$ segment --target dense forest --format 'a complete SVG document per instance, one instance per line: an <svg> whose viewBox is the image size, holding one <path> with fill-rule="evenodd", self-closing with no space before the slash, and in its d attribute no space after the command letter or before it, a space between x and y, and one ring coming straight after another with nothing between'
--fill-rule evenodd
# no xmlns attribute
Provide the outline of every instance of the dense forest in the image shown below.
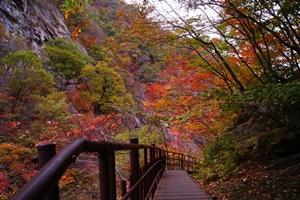
<svg viewBox="0 0 300 200"><path fill-rule="evenodd" d="M220 199L246 200L251 199L300 199L300 61L300 2L296 0L186 0L138 1L134 3L121 0L43 0L39 1L19 0L1 0L0 5L0 200L8 200L37 172L36 145L48 142L55 142L59 150L76 139L82 137L97 141L128 142L130 137L138 137L141 144L152 144L197 157L199 163L193 177L209 194ZM90 161L72 165L59 183L62 199L96 199L98 195L97 167L91 164L95 156L87 154L81 157ZM117 154L116 162L121 175L128 167L128 157Z"/></svg>

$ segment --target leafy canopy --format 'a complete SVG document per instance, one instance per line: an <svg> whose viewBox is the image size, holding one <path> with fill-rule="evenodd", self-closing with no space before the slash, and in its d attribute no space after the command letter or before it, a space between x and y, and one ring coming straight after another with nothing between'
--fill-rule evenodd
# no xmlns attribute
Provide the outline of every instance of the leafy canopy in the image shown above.
<svg viewBox="0 0 300 200"><path fill-rule="evenodd" d="M50 92L54 88L54 83L52 75L44 69L41 61L39 57L34 53L30 51L17 51L9 54L2 59L2 64L0 67L0 76L2 77L1 92L6 95L8 99L7 103L11 105L11 110L13 113L20 104L24 104L30 100L33 96L38 95L44 95Z"/></svg>
<svg viewBox="0 0 300 200"><path fill-rule="evenodd" d="M163 144L164 140L163 133L156 127L148 125L145 125L133 131L127 129L116 135L114 139L117 141L122 142L127 142L133 137L138 138L140 144L149 144L147 145L153 144L160 145L158 144Z"/></svg>
<svg viewBox="0 0 300 200"><path fill-rule="evenodd" d="M44 51L50 59L48 64L54 68L65 76L65 78L70 79L78 78L80 74L81 68L90 62L90 61L89 57L80 50L76 45L76 44L70 41L67 41L61 38L57 38L52 40L51 40L45 45L44 50Z"/></svg>
<svg viewBox="0 0 300 200"><path fill-rule="evenodd" d="M40 119L44 120L48 120L55 121L63 123L66 122L69 117L68 106L67 102L66 104L65 93L63 92L53 92L45 96L40 96L36 97L37 101L38 101L35 107L36 116Z"/></svg>
<svg viewBox="0 0 300 200"><path fill-rule="evenodd" d="M96 66L86 65L82 70L80 78L81 78L84 87L81 93L84 98L93 106L94 111L98 114L106 113L116 111L120 111L125 109L134 103L133 102L132 97L126 93L126 90L124 82L121 76L113 69L107 66L106 62L99 62Z"/></svg>

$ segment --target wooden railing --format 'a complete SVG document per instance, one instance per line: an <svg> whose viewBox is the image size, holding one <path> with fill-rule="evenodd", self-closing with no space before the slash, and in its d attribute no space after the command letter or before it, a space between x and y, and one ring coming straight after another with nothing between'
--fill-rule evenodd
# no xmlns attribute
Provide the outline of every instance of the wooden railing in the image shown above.
<svg viewBox="0 0 300 200"><path fill-rule="evenodd" d="M169 151L167 151L167 169L174 170L184 170L190 173L194 173L196 169L197 165L197 159L191 156L186 155L175 152Z"/></svg>
<svg viewBox="0 0 300 200"><path fill-rule="evenodd" d="M13 200L59 200L59 192L58 183L60 179L69 166L74 162L79 154L86 152L94 152L98 154L99 160L100 184L100 200L116 200L117 196L116 192L115 155L115 151L130 150L130 177L128 191L127 190L127 180L121 180L121 200L129 199L134 200L149 199L153 199L154 193L166 167L170 169L178 169L192 171L195 166L195 160L194 158L173 152L169 152L161 148L155 147L155 145L144 145L138 144L138 139L132 138L129 144L121 143L99 142L91 141L84 139L78 139L74 142L62 150L59 154L55 155L55 144L46 144L38 146L38 166L40 170L37 175L30 180L13 198ZM140 166L140 156L143 160L143 164ZM143 152L141 156L139 150Z"/></svg>

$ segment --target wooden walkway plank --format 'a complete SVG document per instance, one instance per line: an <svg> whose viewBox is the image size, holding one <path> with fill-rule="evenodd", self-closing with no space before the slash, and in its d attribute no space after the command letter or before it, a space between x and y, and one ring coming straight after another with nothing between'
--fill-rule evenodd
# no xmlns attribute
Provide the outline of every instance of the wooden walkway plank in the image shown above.
<svg viewBox="0 0 300 200"><path fill-rule="evenodd" d="M202 200L212 200L207 193L204 192L192 179L188 174L186 171L180 170L167 170L164 174L155 194L154 200L197 200L195 199Z"/></svg>

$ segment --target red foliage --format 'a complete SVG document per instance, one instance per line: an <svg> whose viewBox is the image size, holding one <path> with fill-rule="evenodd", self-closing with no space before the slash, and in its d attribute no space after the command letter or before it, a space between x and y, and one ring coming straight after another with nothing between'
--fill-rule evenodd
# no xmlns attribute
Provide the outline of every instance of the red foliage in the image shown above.
<svg viewBox="0 0 300 200"><path fill-rule="evenodd" d="M104 115L96 116L91 113L86 113L88 114L80 114L73 116L73 120L72 120L74 124L77 124L77 128L71 132L68 133L68 137L72 136L75 137L84 137L88 138L92 140L111 140L111 134L121 128L123 123L123 117L121 114L113 113L108 115Z"/></svg>
<svg viewBox="0 0 300 200"><path fill-rule="evenodd" d="M218 115L218 108L212 106L209 98L203 97L205 93L209 91L216 83L215 78L211 73L203 72L197 67L190 64L182 57L176 55L168 60L163 70L160 74L158 82L147 85L146 90L147 99L144 103L146 109L153 112L157 117L167 121L172 131L170 131L174 138L184 138L188 141L194 134L211 135L210 125Z"/></svg>
<svg viewBox="0 0 300 200"><path fill-rule="evenodd" d="M0 171L0 193L5 193L9 185L7 176L5 172Z"/></svg>

